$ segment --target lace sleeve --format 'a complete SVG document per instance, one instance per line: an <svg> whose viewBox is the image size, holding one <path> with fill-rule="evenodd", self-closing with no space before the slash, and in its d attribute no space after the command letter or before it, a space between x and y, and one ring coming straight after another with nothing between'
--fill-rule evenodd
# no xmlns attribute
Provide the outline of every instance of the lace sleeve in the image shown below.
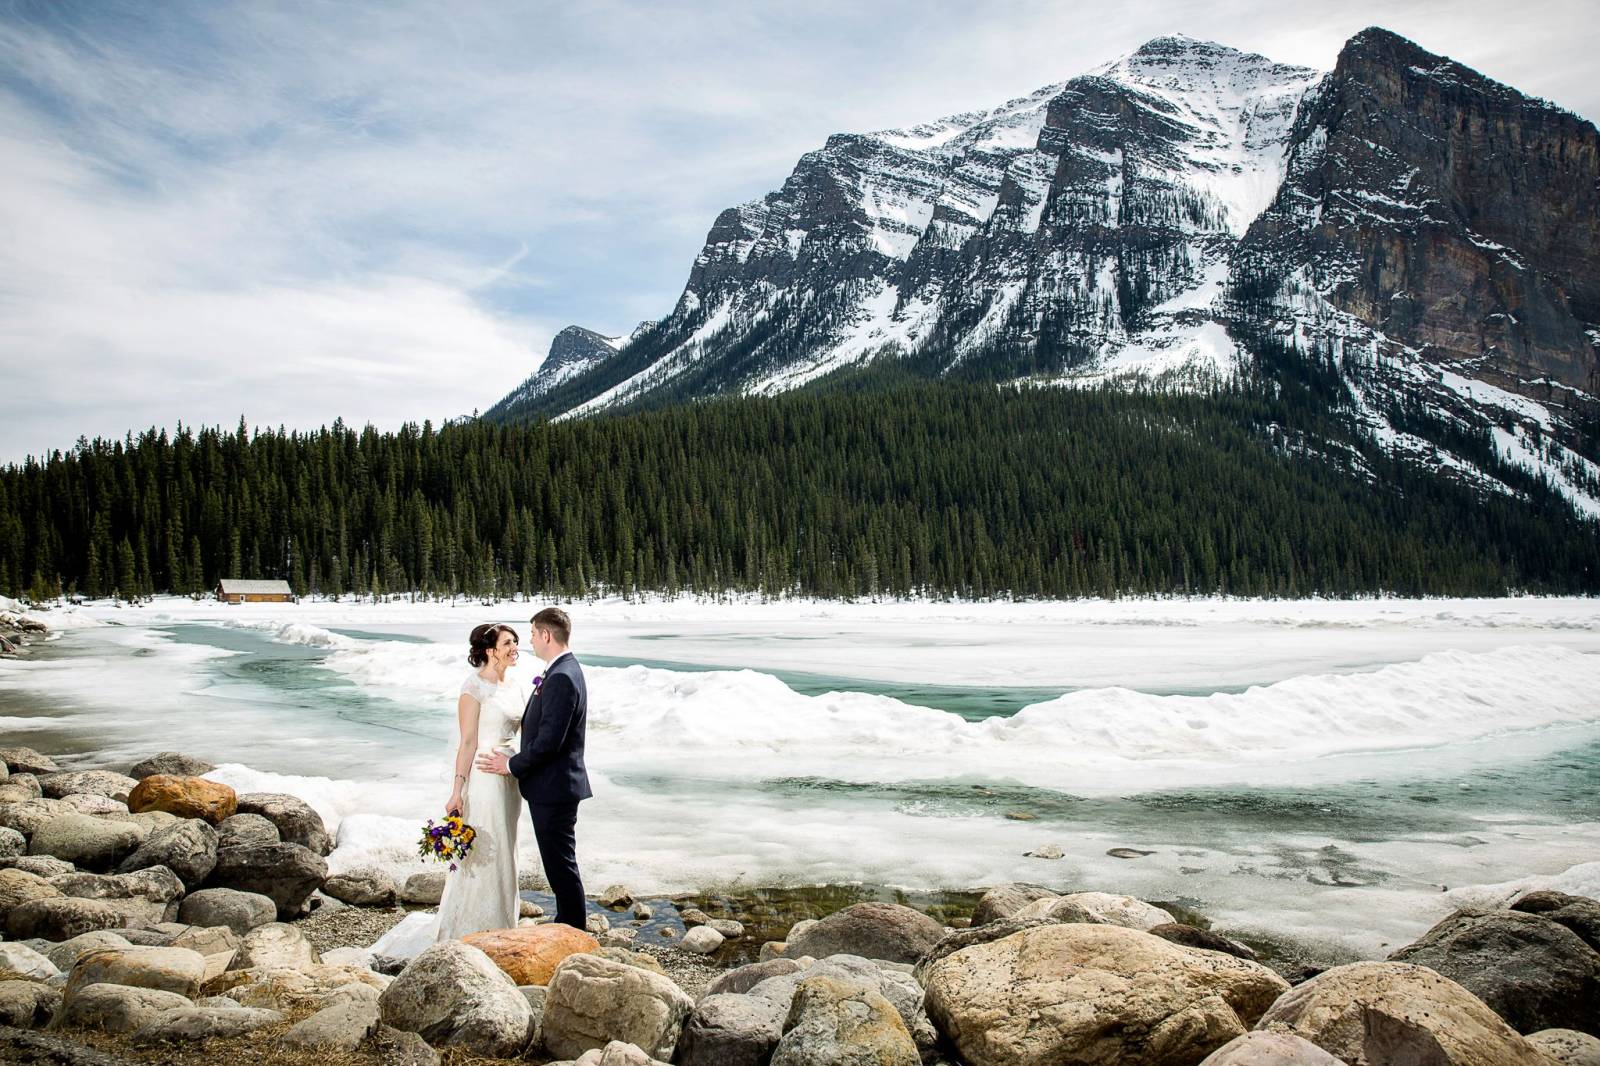
<svg viewBox="0 0 1600 1066"><path fill-rule="evenodd" d="M482 682L475 672L467 675L462 684L460 690L461 694L470 696L479 703L483 703Z"/></svg>

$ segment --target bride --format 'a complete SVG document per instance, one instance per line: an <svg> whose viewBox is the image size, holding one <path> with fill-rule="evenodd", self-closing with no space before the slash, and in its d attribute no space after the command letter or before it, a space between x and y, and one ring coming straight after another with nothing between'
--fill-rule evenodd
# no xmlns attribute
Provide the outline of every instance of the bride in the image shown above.
<svg viewBox="0 0 1600 1066"><path fill-rule="evenodd" d="M521 723L525 700L520 684L507 680L506 673L518 660L518 637L510 625L492 623L477 626L470 634L468 661L474 668L462 682L457 703L458 732L454 744L452 789L443 814L458 813L476 832L472 849L447 878L438 914L412 913L370 948L372 954L404 958L416 955L434 942L459 938L476 932L516 927L519 909L516 839L520 802L516 778L474 771L473 761L478 752L511 745Z"/></svg>

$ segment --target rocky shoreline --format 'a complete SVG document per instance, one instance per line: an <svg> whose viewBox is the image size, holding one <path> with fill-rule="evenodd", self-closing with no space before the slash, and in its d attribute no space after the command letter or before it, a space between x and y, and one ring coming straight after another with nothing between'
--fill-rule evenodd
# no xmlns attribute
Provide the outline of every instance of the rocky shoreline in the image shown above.
<svg viewBox="0 0 1600 1066"><path fill-rule="evenodd" d="M437 905L445 874L429 870L400 882L374 866L329 874L330 834L314 810L292 795L237 792L204 776L212 767L180 753L159 753L130 768L63 771L45 754L14 746L0 754L0 1060L106 1066L135 1062L454 1063L501 1061L619 1066L823 1066L827 1064L1017 1066L1033 1063L1123 1063L1165 1066L1377 1066L1381 1064L1598 1066L1600 1054L1600 901L1533 891L1501 910L1459 910L1386 960L1357 962L1326 969L1259 958L1252 948L1205 928L1203 918L1124 896L1013 883L917 909L900 902L799 899L818 916L790 922L792 899L720 896L636 899L620 884L593 898L587 932L551 924L531 891L517 927L435 945L409 962L374 956L369 947L409 910Z"/></svg>

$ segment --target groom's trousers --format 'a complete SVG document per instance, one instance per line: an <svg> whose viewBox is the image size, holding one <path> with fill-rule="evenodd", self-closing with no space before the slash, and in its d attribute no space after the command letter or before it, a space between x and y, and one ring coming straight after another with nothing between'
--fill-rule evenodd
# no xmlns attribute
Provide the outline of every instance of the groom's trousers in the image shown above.
<svg viewBox="0 0 1600 1066"><path fill-rule="evenodd" d="M557 903L556 922L582 929L586 929L586 902L576 857L575 826L579 803L543 804L530 802L528 806L545 875Z"/></svg>

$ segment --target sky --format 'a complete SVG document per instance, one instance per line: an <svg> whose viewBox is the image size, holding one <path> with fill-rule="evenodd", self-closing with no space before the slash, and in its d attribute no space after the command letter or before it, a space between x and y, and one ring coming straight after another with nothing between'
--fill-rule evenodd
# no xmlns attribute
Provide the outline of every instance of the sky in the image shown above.
<svg viewBox="0 0 1600 1066"><path fill-rule="evenodd" d="M1350 35L1376 24L1592 120L1600 116L1600 81L1591 43L1600 36L1600 5L1591 0L1524 0L1510 16L1503 0L1307 0L1291 5L1219 0L1134 0L1112 4L945 0L572 2L175 0L0 0L0 463L154 426L249 423L290 428L439 421L486 408L537 368L555 331L574 323L615 335L670 312L717 212L780 186L798 158L836 132L891 128L1003 102L1122 56L1152 37L1178 32L1323 70Z"/></svg>

